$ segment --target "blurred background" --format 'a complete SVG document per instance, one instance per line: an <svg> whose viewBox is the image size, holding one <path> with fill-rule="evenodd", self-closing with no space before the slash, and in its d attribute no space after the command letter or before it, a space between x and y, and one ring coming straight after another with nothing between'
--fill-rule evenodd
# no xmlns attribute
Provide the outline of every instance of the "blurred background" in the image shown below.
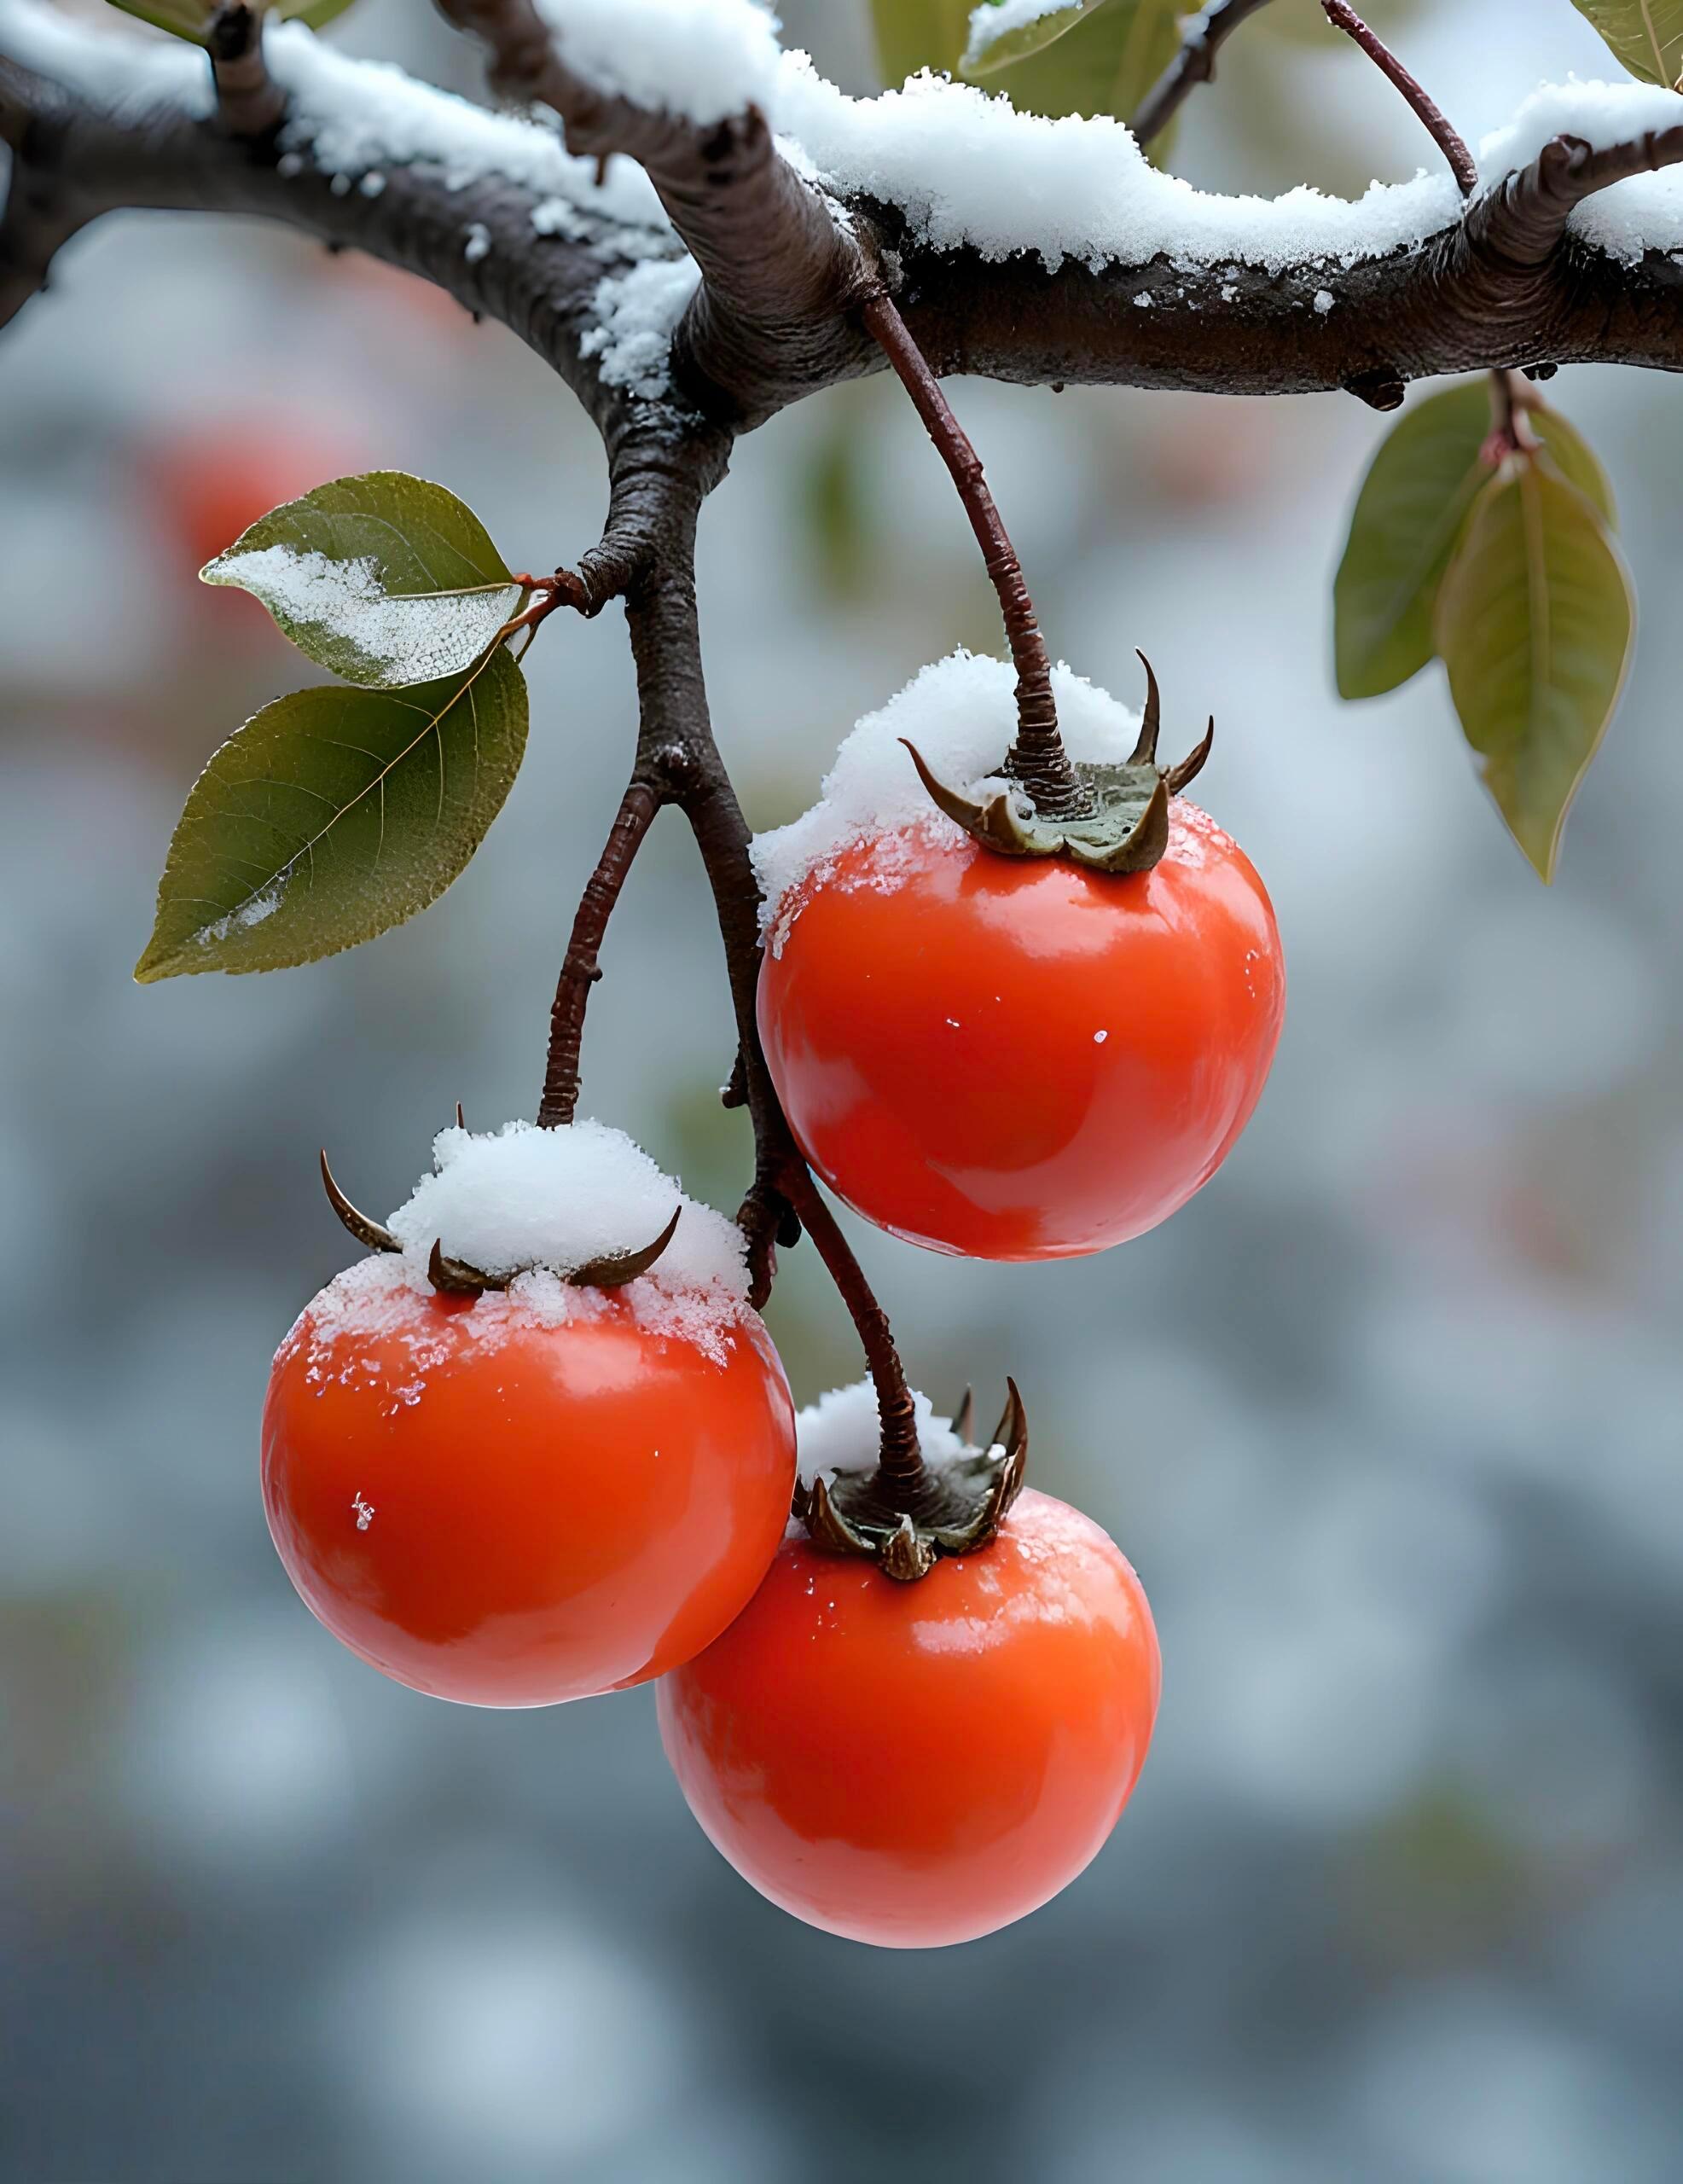
<svg viewBox="0 0 1683 2184"><path fill-rule="evenodd" d="M1330 674L1330 579L1378 420L1346 398L1269 402L955 387L1025 558L1055 650L1131 700L1149 647L1180 750L1213 707L1221 729L1206 794L1274 892L1292 981L1285 1041L1259 1116L1215 1183L1165 1228L1107 1258L1036 1270L937 1263L855 1229L916 1378L941 1402L1015 1371L1032 1410L1038 1483L1090 1510L1136 1560L1156 1605L1167 1671L1154 1755L1110 1848L1060 1900L1011 1931L948 1954L880 1954L802 1928L740 1883L693 1827L660 1755L648 1692L524 1716L455 1710L383 1682L313 1624L271 1554L257 1493L258 1418L270 1353L346 1251L314 1176L318 1144L372 1210L402 1199L458 1097L482 1128L535 1107L549 994L577 889L618 796L634 718L622 617L553 626L534 653L531 754L484 852L440 905L375 947L276 977L131 985L170 830L194 774L223 735L307 669L246 597L197 588L193 572L257 512L334 473L390 465L439 479L473 502L516 567L570 560L595 537L605 493L594 433L515 340L395 275L253 226L132 217L102 224L0 346L0 2135L7 2184L525 2184L533 2179L809 2184L871 2176L998 2184L1655 2184L1680 2174L1683 1618L1683 928L1674 847L1682 805L1680 393L1662 377L1572 370L1551 388L1609 464L1646 615L1633 682L1544 892L1477 787L1436 669L1386 701L1341 709ZM762 826L796 813L851 721L955 643L998 648L991 598L944 477L896 387L884 379L828 395L747 439L705 519L702 584L713 711L746 806ZM748 1172L747 1127L717 1103L733 1043L699 864L680 822L663 821L616 918L586 1047L585 1101L727 1207ZM1234 44L1187 120L1175 165L1211 187L1359 186L1431 156L1382 83L1300 0L1285 0ZM1543 76L1609 73L1605 50L1567 0L1373 9L1475 139ZM859 1373L849 1327L806 1249L789 1257L770 1317L801 1401ZM473 92L476 59L415 4L365 0L333 35ZM788 35L850 86L870 84L862 3L782 0Z"/></svg>

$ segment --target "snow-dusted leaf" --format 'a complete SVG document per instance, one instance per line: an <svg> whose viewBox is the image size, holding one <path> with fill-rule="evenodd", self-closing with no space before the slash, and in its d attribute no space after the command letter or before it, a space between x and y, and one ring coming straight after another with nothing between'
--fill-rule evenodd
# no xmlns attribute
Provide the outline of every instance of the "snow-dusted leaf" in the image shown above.
<svg viewBox="0 0 1683 2184"><path fill-rule="evenodd" d="M1622 64L1640 80L1676 88L1683 73L1683 0L1575 0L1575 3L1599 32Z"/></svg>
<svg viewBox="0 0 1683 2184"><path fill-rule="evenodd" d="M254 972L316 961L374 937L424 909L459 876L501 808L524 755L529 712L525 677L502 645L467 674L397 694L328 686L296 692L266 706L217 752L192 789L168 851L153 933L135 974L142 983L202 971Z"/></svg>
<svg viewBox="0 0 1683 2184"><path fill-rule="evenodd" d="M967 42L960 66L967 76L984 79L992 73L1042 49L1073 28L1084 16L1107 3L1107 0L984 0L969 15Z"/></svg>
<svg viewBox="0 0 1683 2184"><path fill-rule="evenodd" d="M966 41L969 17L975 0L871 0L871 13L881 78L886 87L894 88L920 70L955 72Z"/></svg>
<svg viewBox="0 0 1683 2184"><path fill-rule="evenodd" d="M317 664L363 687L394 689L457 673L482 654L519 607L523 595L482 526L463 502L441 486L399 473L381 472L335 480L265 515L200 572L206 584L243 588L262 601L285 634Z"/></svg>
<svg viewBox="0 0 1683 2184"><path fill-rule="evenodd" d="M1376 696L1396 688L1425 666L1434 655L1432 617L1439 586L1475 501L1493 474L1480 456L1493 425L1487 383L1482 376L1442 391L1409 408L1382 443L1361 489L1335 590L1336 674L1339 693L1348 700ZM1550 462L1597 505L1610 525L1616 520L1610 487L1593 453L1564 417L1541 405L1527 414Z"/></svg>
<svg viewBox="0 0 1683 2184"><path fill-rule="evenodd" d="M1615 710L1630 657L1634 623L1634 597L1625 567L1599 509L1576 487L1537 463L1521 462L1491 482L1479 497L1438 595L1435 633L1466 740L1483 761L1483 777L1520 848L1546 882L1552 879L1566 814Z"/></svg>
<svg viewBox="0 0 1683 2184"><path fill-rule="evenodd" d="M1128 123L1181 48L1181 0L1098 0L1050 44L989 74L989 87L1007 92L1018 108L1049 115L1108 115ZM1152 157L1163 156L1170 136L1166 130L1152 141Z"/></svg>

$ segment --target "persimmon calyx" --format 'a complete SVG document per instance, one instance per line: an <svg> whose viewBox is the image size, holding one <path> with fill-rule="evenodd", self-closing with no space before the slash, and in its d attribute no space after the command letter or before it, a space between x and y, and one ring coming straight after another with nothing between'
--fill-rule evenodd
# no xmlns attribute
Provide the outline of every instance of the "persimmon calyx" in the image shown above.
<svg viewBox="0 0 1683 2184"><path fill-rule="evenodd" d="M890 1475L880 1467L870 1472L846 1472L796 1484L792 1512L815 1545L828 1552L870 1559L897 1582L914 1582L927 1575L937 1560L976 1551L992 1539L1024 1485L1029 1439L1024 1408L1014 1381L1007 1380L1008 1397L994 1438L986 1448L973 1447L937 1465L923 1464L914 1480ZM968 1391L955 1426L967 1433L972 1409Z"/></svg>
<svg viewBox="0 0 1683 2184"><path fill-rule="evenodd" d="M664 1253L676 1230L682 1209L679 1206L657 1237L641 1248L600 1256L560 1276L570 1287L618 1287L649 1271ZM427 1277L434 1289L447 1295L507 1289L522 1269L492 1275L444 1252L441 1239L435 1240L428 1259ZM360 1211L337 1184L324 1149L320 1155L322 1182L334 1211L351 1234L366 1246L379 1252L400 1253L404 1247L390 1229Z"/></svg>
<svg viewBox="0 0 1683 2184"><path fill-rule="evenodd" d="M1147 697L1139 739L1128 760L1121 764L1075 764L1074 771L1088 809L1077 814L1055 816L1041 813L1025 787L1012 782L984 799L941 782L910 741L902 739L925 787L937 807L984 847L1002 855L1028 857L1065 857L1085 868L1114 874L1146 871L1161 861L1169 844L1169 802L1198 775L1210 753L1214 731L1213 717L1199 746L1172 768L1159 768L1155 757L1161 723L1161 694L1149 661L1140 654L1147 678Z"/></svg>

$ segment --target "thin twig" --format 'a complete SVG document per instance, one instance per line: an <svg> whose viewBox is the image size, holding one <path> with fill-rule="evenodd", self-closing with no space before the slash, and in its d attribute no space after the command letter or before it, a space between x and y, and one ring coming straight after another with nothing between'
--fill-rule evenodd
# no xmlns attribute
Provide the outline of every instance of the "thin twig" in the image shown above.
<svg viewBox="0 0 1683 2184"><path fill-rule="evenodd" d="M537 1118L542 1127L560 1127L573 1122L579 1096L579 1069L584 1018L591 989L601 976L598 955L612 915L637 852L660 806L660 796L647 782L634 778L627 787L606 845L580 898L552 1007L551 1025L543 1091Z"/></svg>
<svg viewBox="0 0 1683 2184"><path fill-rule="evenodd" d="M804 1161L792 1163L785 1179L787 1194L840 1294L857 1331L877 1397L881 1430L879 1462L884 1475L900 1487L908 1487L921 1478L923 1466L913 1398L896 1345L888 1318Z"/></svg>
<svg viewBox="0 0 1683 2184"><path fill-rule="evenodd" d="M1478 185L1477 167L1465 143L1423 87L1386 45L1344 0L1320 0L1325 15L1333 26L1346 33L1373 60L1402 95L1442 152L1464 197L1471 197Z"/></svg>
<svg viewBox="0 0 1683 2184"><path fill-rule="evenodd" d="M263 10L244 0L222 0L210 22L207 39L217 90L218 125L229 135L241 139L259 139L276 131L285 115L287 96L268 72L263 48Z"/></svg>
<svg viewBox="0 0 1683 2184"><path fill-rule="evenodd" d="M1195 89L1215 79L1216 57L1222 45L1248 19L1269 3L1269 0L1210 0L1210 3L1187 22L1181 48L1141 103L1129 125L1142 148L1164 129Z"/></svg>
<svg viewBox="0 0 1683 2184"><path fill-rule="evenodd" d="M1018 732L1006 762L1006 771L1030 792L1039 810L1047 816L1073 816L1088 809L1088 800L1065 750L1058 723L1048 654L1019 559L987 484L981 461L954 413L936 377L891 298L879 291L863 306L863 321L904 385L929 434L954 479L1000 603L1015 670Z"/></svg>

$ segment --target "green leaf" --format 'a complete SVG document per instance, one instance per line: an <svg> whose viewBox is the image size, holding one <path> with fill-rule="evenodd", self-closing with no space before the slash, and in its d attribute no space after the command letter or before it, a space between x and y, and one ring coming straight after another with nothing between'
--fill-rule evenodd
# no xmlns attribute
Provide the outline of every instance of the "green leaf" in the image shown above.
<svg viewBox="0 0 1683 2184"><path fill-rule="evenodd" d="M1085 16L1109 3L1106 0L1042 0L1043 12L1000 32L994 32L980 8L972 12L966 46L960 64L968 77L980 80L1045 48L1074 27ZM990 0L989 12L997 12L1004 0Z"/></svg>
<svg viewBox="0 0 1683 2184"><path fill-rule="evenodd" d="M154 932L135 974L142 983L205 971L255 972L316 961L383 933L429 905L460 875L501 808L524 755L529 713L525 678L506 648L499 645L470 672L399 694L323 687L300 691L270 704L218 751L192 789L168 851Z"/></svg>
<svg viewBox="0 0 1683 2184"><path fill-rule="evenodd" d="M1438 589L1473 503L1493 474L1480 456L1493 424L1486 381L1483 377L1448 388L1409 408L1382 444L1361 487L1335 586L1335 648L1338 688L1347 700L1378 696L1407 681L1433 658L1432 615ZM1564 417L1541 405L1527 414L1551 462L1596 504L1610 524L1616 521L1610 487L1593 452Z"/></svg>
<svg viewBox="0 0 1683 2184"><path fill-rule="evenodd" d="M111 0L111 4L160 30L202 45L206 41L209 20L214 10L214 0Z"/></svg>
<svg viewBox="0 0 1683 2184"><path fill-rule="evenodd" d="M458 673L485 653L525 597L484 528L465 504L443 487L400 473L380 472L333 481L264 516L200 572L208 584L238 586L261 600L284 633L316 663L362 687L395 689Z"/></svg>
<svg viewBox="0 0 1683 2184"><path fill-rule="evenodd" d="M1635 603L1625 567L1598 509L1576 488L1535 462L1513 462L1483 492L1441 588L1436 611L1436 641L1448 671L1451 691L1468 742L1483 760L1483 777L1517 842L1546 883L1552 878L1564 818L1616 706L1632 649Z"/></svg>
<svg viewBox="0 0 1683 2184"><path fill-rule="evenodd" d="M206 44L209 22L215 11L215 0L111 0L111 3L161 30L200 44ZM351 5L353 0L260 0L277 20L299 20L313 30L321 28Z"/></svg>
<svg viewBox="0 0 1683 2184"><path fill-rule="evenodd" d="M872 0L871 9L880 73L884 84L893 89L921 69L955 72L966 42L969 15L975 0Z"/></svg>
<svg viewBox="0 0 1683 2184"><path fill-rule="evenodd" d="M1599 32L1623 66L1640 80L1677 88L1683 71L1683 0L1575 0L1575 3Z"/></svg>
<svg viewBox="0 0 1683 2184"><path fill-rule="evenodd" d="M989 75L989 87L1007 92L1019 108L1055 117L1071 114L1109 115L1128 124L1178 49L1181 41L1178 0L1100 0L1052 44ZM1166 130L1152 141L1152 155L1159 158L1166 152L1170 133Z"/></svg>
<svg viewBox="0 0 1683 2184"><path fill-rule="evenodd" d="M269 0L272 12L280 19L300 20L313 31L318 30L345 11L354 0Z"/></svg>

